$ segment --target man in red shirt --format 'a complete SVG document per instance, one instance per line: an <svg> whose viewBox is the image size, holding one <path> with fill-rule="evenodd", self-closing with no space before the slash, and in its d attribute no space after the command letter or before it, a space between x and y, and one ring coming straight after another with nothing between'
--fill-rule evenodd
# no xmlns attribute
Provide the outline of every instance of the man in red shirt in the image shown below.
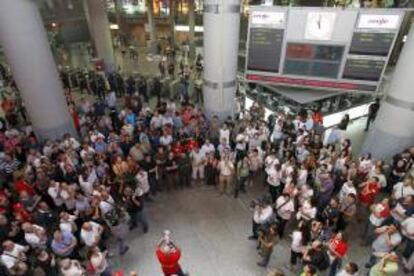
<svg viewBox="0 0 414 276"><path fill-rule="evenodd" d="M379 183L379 179L376 177L372 177L371 179L365 182L360 184L359 187L362 188L362 189L359 195L359 199L364 206L368 208L370 206L374 203L375 198L379 192L381 187Z"/></svg>
<svg viewBox="0 0 414 276"><path fill-rule="evenodd" d="M170 276L174 275L181 276L185 276L187 275L183 272L179 263L179 260L181 256L181 252L180 248L173 243L170 238L170 231L164 231L164 236L158 245L156 249L156 254L162 268L162 270L165 276Z"/></svg>
<svg viewBox="0 0 414 276"><path fill-rule="evenodd" d="M20 193L24 191L28 193L31 196L33 196L35 192L33 187L22 178L24 177L18 177L15 182L14 187L16 194L20 195Z"/></svg>
<svg viewBox="0 0 414 276"><path fill-rule="evenodd" d="M338 268L340 268L342 260L345 256L347 252L348 248L348 246L346 241L341 231L336 234L334 234L328 243L328 251L331 261L329 276L335 276L337 272Z"/></svg>

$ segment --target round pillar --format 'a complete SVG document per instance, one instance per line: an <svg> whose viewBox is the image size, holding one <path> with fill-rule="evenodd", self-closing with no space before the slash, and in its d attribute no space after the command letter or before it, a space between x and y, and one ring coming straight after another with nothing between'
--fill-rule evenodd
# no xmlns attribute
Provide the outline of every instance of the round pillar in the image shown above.
<svg viewBox="0 0 414 276"><path fill-rule="evenodd" d="M204 0L204 12L203 16L204 26L204 83L203 88L204 106L206 114L210 117L216 115L222 120L234 114L236 101L235 97L237 86L237 72L238 52L239 38L240 16L240 0Z"/></svg>
<svg viewBox="0 0 414 276"><path fill-rule="evenodd" d="M151 0L146 0L145 5L146 3L147 12L148 26L149 38L150 36L149 45L149 49L151 53L155 54L159 54L157 48L157 39L155 21L154 16L154 12L153 1Z"/></svg>
<svg viewBox="0 0 414 276"><path fill-rule="evenodd" d="M106 9L106 1L100 0L87 0L83 3L86 3L85 7L85 11L88 24L91 35L93 39L98 58L103 60L105 65L105 71L111 72L117 69L115 60L113 47L109 21L107 16Z"/></svg>
<svg viewBox="0 0 414 276"><path fill-rule="evenodd" d="M414 92L413 94L414 80L413 76L414 68L414 24L412 24L405 43L398 61L392 78L386 94L376 118L373 128L369 133L365 141L362 149L363 153L371 152L373 156L377 158L390 159L392 156L406 148L414 145Z"/></svg>
<svg viewBox="0 0 414 276"><path fill-rule="evenodd" d="M76 134L72 119L69 113L63 89L52 54L51 50L40 14L34 1L28 0L0 0L0 45L2 45L3 49L24 103L30 117L34 131L40 139L52 139L61 138L65 133Z"/></svg>

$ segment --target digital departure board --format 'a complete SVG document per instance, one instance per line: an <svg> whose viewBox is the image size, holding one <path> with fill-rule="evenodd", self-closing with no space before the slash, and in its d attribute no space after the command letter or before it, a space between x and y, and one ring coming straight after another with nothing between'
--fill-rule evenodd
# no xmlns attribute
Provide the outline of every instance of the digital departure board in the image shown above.
<svg viewBox="0 0 414 276"><path fill-rule="evenodd" d="M379 88L402 21L405 15L405 11L401 9L355 9L288 7L264 7L257 6L251 7L249 19L249 29L247 41L248 48L245 67L245 75L248 82L268 83L276 85L331 89L346 91L354 91L375 92Z"/></svg>
<svg viewBox="0 0 414 276"><path fill-rule="evenodd" d="M248 61L247 66L248 70L275 72L275 73L279 72L279 68L281 52L283 44L284 30L282 29L260 28L250 28L250 35L248 57Z"/></svg>
<svg viewBox="0 0 414 276"><path fill-rule="evenodd" d="M387 56L391 49L395 35L395 33L383 33L361 32L354 32L350 48L350 54L365 55L383 56Z"/></svg>
<svg viewBox="0 0 414 276"><path fill-rule="evenodd" d="M342 77L345 79L361 80L374 81L379 81L381 77L385 64L385 60L371 60L367 59L349 58L346 62Z"/></svg>
<svg viewBox="0 0 414 276"><path fill-rule="evenodd" d="M337 78L343 54L344 50L343 46L316 45L310 44L288 43L286 53L285 64L283 73L286 74L332 78Z"/></svg>

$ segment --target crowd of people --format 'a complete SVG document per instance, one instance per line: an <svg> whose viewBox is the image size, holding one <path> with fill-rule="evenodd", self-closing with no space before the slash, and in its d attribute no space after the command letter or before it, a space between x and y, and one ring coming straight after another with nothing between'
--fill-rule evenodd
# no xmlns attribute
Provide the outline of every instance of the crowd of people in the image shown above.
<svg viewBox="0 0 414 276"><path fill-rule="evenodd" d="M1 275L112 275L109 257L116 252L110 245L116 239L118 255L128 254L127 235L131 230L143 235L149 231L152 222L146 215L147 204L156 204L156 195L197 185L216 185L219 195L237 198L242 193L248 193L252 186L263 190L264 195L251 203L254 211L251 240L256 240L258 252L262 258L258 265L267 266L279 239L291 239L290 271L307 276L319 275L326 272L330 275L350 276L362 273L363 268L352 262L345 261L351 243L358 241L346 239L353 224L360 224L362 242L371 248L372 254L366 260L370 275L396 275L401 271L413 271L414 225L414 147L396 155L390 163L372 158L370 154L360 157L352 156L352 142L344 136L349 121L346 117L335 130L336 136L325 145L323 124L321 115L303 110L294 117L280 113L264 119L263 107L256 104L235 118L229 117L222 121L216 115L208 119L199 106L191 104L188 98L179 103L159 97L155 108L148 104L148 95L135 86L130 93L116 93L116 84L108 90L103 86L103 94L95 102L84 98L74 102L69 91L67 98L77 131L77 135L66 134L61 139L41 141L30 131L6 120L2 122L0 132L0 209ZM166 244L157 248L157 255L162 265L163 255L173 249L178 263L179 249ZM177 263L162 266L165 275L185 275Z"/></svg>

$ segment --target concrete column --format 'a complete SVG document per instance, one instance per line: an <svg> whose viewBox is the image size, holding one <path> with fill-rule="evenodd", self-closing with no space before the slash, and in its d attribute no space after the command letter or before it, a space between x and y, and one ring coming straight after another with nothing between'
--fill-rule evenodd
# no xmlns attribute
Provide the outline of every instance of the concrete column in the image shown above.
<svg viewBox="0 0 414 276"><path fill-rule="evenodd" d="M216 115L221 119L225 119L228 115L233 115L235 110L235 97L237 85L236 77L237 73L238 52L240 19L240 0L204 0L204 7L204 83L203 88L204 106L206 113L209 117Z"/></svg>
<svg viewBox="0 0 414 276"><path fill-rule="evenodd" d="M148 21L148 26L150 38L149 45L148 44L151 53L156 53L157 49L156 45L157 43L156 31L154 15L153 2L152 0L146 0L147 15Z"/></svg>
<svg viewBox="0 0 414 276"><path fill-rule="evenodd" d="M86 3L85 7L85 11L90 32L93 39L95 48L99 59L103 59L105 66L105 71L110 72L116 70L117 68L115 60L112 39L110 31L109 21L107 16L106 7L106 1L100 0L87 0L83 3Z"/></svg>
<svg viewBox="0 0 414 276"><path fill-rule="evenodd" d="M363 153L371 152L374 157L388 159L406 148L414 145L414 92L413 94L414 80L413 76L414 68L414 24L412 24L406 41L396 66L395 71L384 99L381 103L381 106L374 124L365 141L362 149Z"/></svg>
<svg viewBox="0 0 414 276"><path fill-rule="evenodd" d="M194 0L189 0L188 3L189 15L188 13L189 25L189 33L190 51L190 57L193 58L195 57L195 5Z"/></svg>
<svg viewBox="0 0 414 276"><path fill-rule="evenodd" d="M0 0L0 45L2 46L8 62L31 120L33 128L38 137L42 139L52 139L61 138L64 133L76 134L72 119L69 113L61 83L59 79L58 74L44 27L40 14L34 1L28 0Z"/></svg>
<svg viewBox="0 0 414 276"><path fill-rule="evenodd" d="M175 47L176 42L175 35L176 35L175 30L175 25L176 9L177 5L176 0L169 0L169 10L170 12L169 17L170 31L171 41L172 47Z"/></svg>

